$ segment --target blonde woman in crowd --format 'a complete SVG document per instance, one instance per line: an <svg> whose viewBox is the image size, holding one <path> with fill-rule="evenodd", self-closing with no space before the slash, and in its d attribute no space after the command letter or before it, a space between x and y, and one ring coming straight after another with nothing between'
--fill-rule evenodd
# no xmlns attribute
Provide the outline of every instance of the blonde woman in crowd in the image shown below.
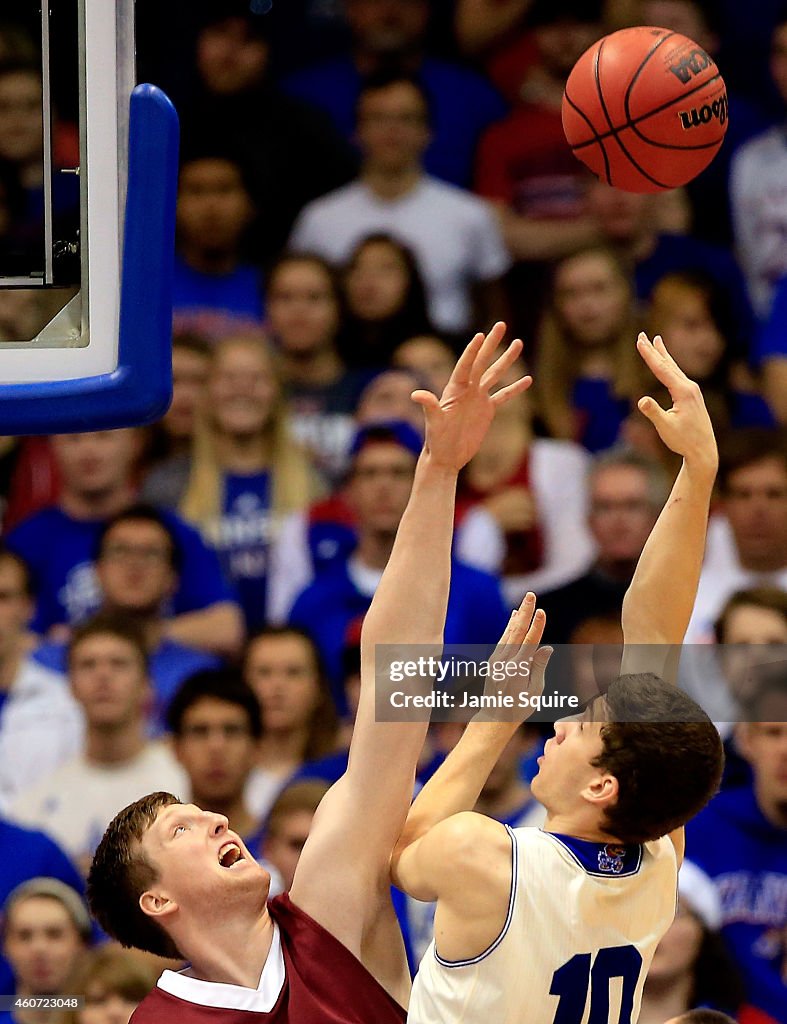
<svg viewBox="0 0 787 1024"><path fill-rule="evenodd" d="M309 460L289 434L281 383L271 351L263 341L251 335L224 338L213 351L204 409L197 420L190 470L179 506L184 517L197 526L222 559L227 576L235 586L249 629L258 628L266 622L266 582L269 545L277 522L283 516L307 505L317 491Z"/></svg>

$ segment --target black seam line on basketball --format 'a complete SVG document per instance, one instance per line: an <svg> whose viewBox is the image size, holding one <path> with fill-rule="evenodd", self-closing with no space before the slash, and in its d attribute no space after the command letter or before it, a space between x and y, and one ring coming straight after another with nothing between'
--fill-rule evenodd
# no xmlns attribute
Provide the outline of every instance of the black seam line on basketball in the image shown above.
<svg viewBox="0 0 787 1024"><path fill-rule="evenodd" d="M603 113L607 121L609 128L614 128L607 109L600 82L600 74L599 69L601 53L606 40L602 39L594 55L594 78L599 99ZM612 180L611 167L606 158L606 152L599 136L597 134L597 139L601 144L605 157L605 166L607 169L607 184L614 187Z"/></svg>
<svg viewBox="0 0 787 1024"><path fill-rule="evenodd" d="M568 103L579 115L587 124L595 134L595 129L592 123L585 113L573 102L566 91L565 98ZM598 141L602 154L604 160L607 182L609 182L610 172L610 166L609 161L604 144L600 137L596 136L593 142ZM572 146L572 150L578 148Z"/></svg>
<svg viewBox="0 0 787 1024"><path fill-rule="evenodd" d="M668 190L674 187L659 181L641 167L620 140L618 133L613 130L613 138L624 155L642 176L660 189ZM610 129L614 128L610 117L601 87L599 65L604 43L603 39L596 50L594 65L594 72L597 90L602 109ZM614 185L610 177L609 184Z"/></svg>
<svg viewBox="0 0 787 1024"><path fill-rule="evenodd" d="M675 104L676 100L674 99L647 112L636 119L632 119L616 128L611 128L609 132L595 133L595 138L579 143L572 146L573 149L579 149L595 143L597 139L607 138L627 128L631 128L654 115L662 112ZM716 75L704 82L696 86L679 98L686 99L696 92L715 81L721 78L720 72ZM644 141L650 141L646 137Z"/></svg>
<svg viewBox="0 0 787 1024"><path fill-rule="evenodd" d="M632 77L624 95L624 110L627 121L632 122L630 105L631 93L643 70L653 56L662 45L666 41L676 35L675 31L669 33L659 38L644 58Z"/></svg>

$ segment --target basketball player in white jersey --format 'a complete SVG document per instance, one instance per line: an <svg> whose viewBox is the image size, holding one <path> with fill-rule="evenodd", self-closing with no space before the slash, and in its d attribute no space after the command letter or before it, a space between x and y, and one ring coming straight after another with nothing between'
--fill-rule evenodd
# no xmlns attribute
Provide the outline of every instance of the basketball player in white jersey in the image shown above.
<svg viewBox="0 0 787 1024"><path fill-rule="evenodd" d="M528 388L529 376L491 393L522 351L519 340L495 361L506 327L498 323L488 335L478 334L460 358L440 401L427 391L413 396L425 409L426 442L415 472L411 496L362 632L361 695L347 771L322 799L288 894L267 900L270 878L223 818L164 793L151 794L122 811L110 825L95 855L87 885L91 908L105 930L124 945L191 961L187 972L167 972L134 1013L135 1024L237 1024L251 1020L276 1024L403 1024L410 985L404 949L390 897L389 860L411 804L416 764L429 723L377 721L375 711L375 645L398 643L440 645L448 600L457 472L477 451L499 406Z"/></svg>
<svg viewBox="0 0 787 1024"><path fill-rule="evenodd" d="M519 723L471 722L457 747L416 799L391 862L394 882L418 900L437 901L434 939L420 966L411 997L408 1022L420 1024L636 1024L645 976L657 944L675 917L677 871L683 856L683 824L704 806L718 787L724 757L716 728L696 704L654 673L629 674L656 652L635 645L680 645L691 613L703 555L709 504L717 463L715 440L699 387L682 373L658 337L653 344L640 334L637 349L657 379L668 387L674 406L666 412L650 397L638 404L669 448L683 456L683 465L666 504L643 551L623 607L624 673L580 715L557 722L531 789L548 810L545 827L513 830L471 811L484 779ZM513 620L505 644L521 644L528 623Z"/></svg>

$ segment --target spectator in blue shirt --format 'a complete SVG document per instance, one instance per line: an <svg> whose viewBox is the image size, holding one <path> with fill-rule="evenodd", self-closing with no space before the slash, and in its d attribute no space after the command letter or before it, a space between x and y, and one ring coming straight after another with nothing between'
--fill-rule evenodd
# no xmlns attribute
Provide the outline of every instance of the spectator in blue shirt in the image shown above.
<svg viewBox="0 0 787 1024"><path fill-rule="evenodd" d="M354 139L357 106L363 78L397 62L407 73L417 75L428 95L433 114L433 137L425 156L425 170L432 175L464 188L471 186L476 146L484 130L507 112L504 101L488 82L475 72L459 65L425 55L430 6L427 0L346 0L346 16L352 36L351 52L297 72L284 81L284 88L292 95L327 110L342 133L349 139Z"/></svg>
<svg viewBox="0 0 787 1024"><path fill-rule="evenodd" d="M352 461L347 496L355 511L357 543L349 557L335 559L297 599L290 614L290 622L310 631L321 651L333 685L337 705L343 710L343 651L349 627L367 611L388 560L402 515L409 499L416 462L423 443L417 432L406 424L397 422L364 427L357 433L352 449ZM495 644L508 619L497 580L492 576L454 561L445 630L446 643Z"/></svg>
<svg viewBox="0 0 787 1024"><path fill-rule="evenodd" d="M264 318L261 275L259 269L244 261L242 253L243 238L255 215L255 209L240 164L228 154L209 152L190 156L181 164L177 208L177 249L174 266L173 299L174 324L177 330L190 330L215 339L233 330L260 328Z"/></svg>
<svg viewBox="0 0 787 1024"><path fill-rule="evenodd" d="M163 728L166 707L183 681L197 671L217 667L218 659L214 656L181 643L167 636L164 614L167 604L177 590L183 566L180 546L165 514L145 505L135 505L112 518L103 530L96 554L96 572L103 599L102 609L133 618L139 622L148 643L149 673L155 696L153 728L157 731ZM67 652L65 643L46 642L35 653L35 660L61 673L67 673Z"/></svg>
<svg viewBox="0 0 787 1024"><path fill-rule="evenodd" d="M787 1020L787 987L783 972L787 926L787 709L782 666L767 685L763 685L751 705L749 721L739 726L738 744L752 766L754 784L723 791L687 826L687 852L716 883L722 904L722 932L744 976L748 1003L780 1021Z"/></svg>
<svg viewBox="0 0 787 1024"><path fill-rule="evenodd" d="M140 441L135 430L117 430L55 436L52 445L62 481L60 502L24 520L8 535L7 546L23 558L30 568L38 600L33 630L44 635L55 627L70 626L89 617L102 603L93 560L105 522L134 503L133 473ZM241 646L243 631L239 609L224 579L216 555L207 548L195 530L172 513L165 514L181 551L183 569L178 587L171 600L165 632L171 640L220 654L234 655Z"/></svg>

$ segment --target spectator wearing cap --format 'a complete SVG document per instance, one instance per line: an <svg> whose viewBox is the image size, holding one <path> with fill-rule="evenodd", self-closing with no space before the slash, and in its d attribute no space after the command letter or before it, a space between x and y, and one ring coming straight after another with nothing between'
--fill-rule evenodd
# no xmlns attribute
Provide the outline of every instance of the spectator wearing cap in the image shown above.
<svg viewBox="0 0 787 1024"><path fill-rule="evenodd" d="M307 510L286 518L271 551L268 606L270 621L275 624L286 622L297 597L327 568L345 562L357 547L357 511L349 490L353 475L352 468L356 455L369 437L387 437L415 458L419 455L423 444L422 433L423 415L409 397L415 389L424 386L424 380L409 370L397 369L384 372L374 379L365 390L360 401L356 421L361 424L351 440L345 485L328 497L312 504ZM500 547L497 526L485 510L470 510L463 519L457 535L457 542L465 552L459 560L471 561L468 554L486 546ZM366 610L365 605L353 619L362 618Z"/></svg>
<svg viewBox="0 0 787 1024"><path fill-rule="evenodd" d="M356 109L365 78L392 66L417 77L424 89L434 114L434 130L424 158L425 168L429 174L463 188L470 187L477 143L482 131L505 114L506 104L492 86L476 72L457 64L432 57L426 51L430 5L428 0L345 0L345 12L352 39L350 51L333 59L295 73L284 81L284 88L294 96L327 110L344 137L354 138Z"/></svg>
<svg viewBox="0 0 787 1024"><path fill-rule="evenodd" d="M73 864L53 840L42 832L23 828L0 816L0 909L13 890L32 878L43 877L59 880L81 894L84 890L84 883ZM0 947L0 993L6 994L12 992L14 984L11 966L5 958Z"/></svg>
<svg viewBox="0 0 787 1024"><path fill-rule="evenodd" d="M162 790L179 794L186 788L184 774L166 745L146 739L146 709L152 697L147 670L147 650L144 636L136 622L105 614L76 629L68 650L69 680L73 695L82 708L86 725L84 746L76 756L20 794L10 808L10 816L18 823L45 830L86 871L107 825L122 808L147 793Z"/></svg>
<svg viewBox="0 0 787 1024"><path fill-rule="evenodd" d="M687 848L696 862L713 880L721 902L721 932L743 976L747 1003L778 1021L784 1021L787 1004L787 982L784 975L785 939L787 932L787 699L783 666L776 666L776 676L766 677L749 705L748 721L737 726L736 745L752 766L753 782L720 792L703 811L687 825Z"/></svg>
<svg viewBox="0 0 787 1024"><path fill-rule="evenodd" d="M67 983L91 940L91 923L87 909L81 897L75 890L58 879L39 877L22 883L9 894L3 907L3 949L13 971L15 982L15 995L28 998L68 995ZM21 1024L51 1020L55 1017L46 1010L14 1010L6 1019Z"/></svg>
<svg viewBox="0 0 787 1024"><path fill-rule="evenodd" d="M207 141L231 151L244 170L258 214L250 232L248 253L253 262L266 265L281 251L296 215L307 202L349 181L357 169L357 157L323 111L282 92L270 76L271 47L267 36L270 18L251 15L248 0L224 0L219 4L202 5L193 59L196 81L174 80L172 96L181 117L185 151L198 149ZM162 74L172 71L163 61Z"/></svg>
<svg viewBox="0 0 787 1024"><path fill-rule="evenodd" d="M738 1015L743 1009L743 987L738 968L719 932L722 922L721 900L713 882L693 861L684 860L678 875L678 907L675 920L660 942L645 982L639 1024L662 1024L668 1018L676 1017L690 1010L704 1008L731 1014L737 1019L746 1020Z"/></svg>
<svg viewBox="0 0 787 1024"><path fill-rule="evenodd" d="M358 432L353 446L352 463L346 494L355 515L356 544L349 556L333 559L296 600L289 617L290 623L306 630L314 637L325 661L338 705L342 711L342 653L349 623L367 611L391 552L399 525L410 495L415 467L423 445L420 436L404 423L365 427ZM494 644L508 620L496 578L453 560L445 630L446 643Z"/></svg>
<svg viewBox="0 0 787 1024"><path fill-rule="evenodd" d="M34 610L30 573L24 561L16 554L0 547L0 808L7 808L16 796L76 753L80 747L83 729L81 710L71 695L62 669L54 671L41 665L30 653L31 639L27 629Z"/></svg>
<svg viewBox="0 0 787 1024"><path fill-rule="evenodd" d="M165 709L183 680L198 670L216 667L219 663L216 657L183 644L165 635L167 609L180 583L183 556L178 540L165 515L150 506L136 504L107 522L99 540L95 564L97 577L103 599L100 611L133 619L142 630L148 650L150 678L154 692L151 727L155 733L163 729ZM49 642L41 645L34 654L36 661L60 673L67 672L67 647L65 643Z"/></svg>
<svg viewBox="0 0 787 1024"><path fill-rule="evenodd" d="M336 265L345 265L359 242L371 234L386 232L413 250L426 285L429 316L436 328L449 333L465 332L471 323L484 323L499 317L505 298L500 280L509 268L509 257L493 212L477 197L424 173L423 158L431 136L431 115L428 95L419 80L396 73L382 73L365 81L359 96L357 111L357 134L363 157L359 179L306 206L296 222L289 242L291 249L316 252Z"/></svg>

